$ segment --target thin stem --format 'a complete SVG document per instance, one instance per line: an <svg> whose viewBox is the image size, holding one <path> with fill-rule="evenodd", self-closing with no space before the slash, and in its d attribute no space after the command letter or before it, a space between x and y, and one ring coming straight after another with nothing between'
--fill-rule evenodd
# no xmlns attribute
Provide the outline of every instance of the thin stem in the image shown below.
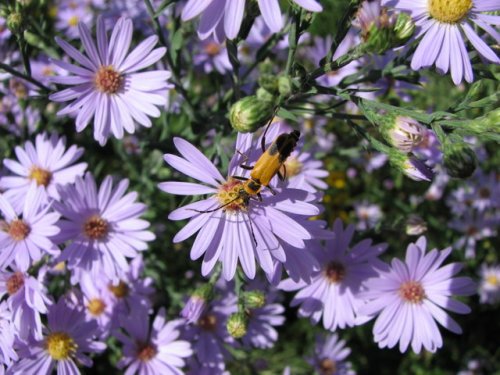
<svg viewBox="0 0 500 375"><path fill-rule="evenodd" d="M239 73L240 63L238 57L238 42L235 40L230 40L228 39L226 43L227 45L227 54L233 69L232 77L233 85L233 91L235 99L238 100L240 99L240 86Z"/></svg>
<svg viewBox="0 0 500 375"><path fill-rule="evenodd" d="M287 75L290 76L294 58L297 49L298 39L300 35L300 24L302 11L300 10L294 15L292 27L290 29L289 34L289 43L288 56L285 70Z"/></svg>
<svg viewBox="0 0 500 375"><path fill-rule="evenodd" d="M29 76L20 72L5 64L0 62L0 68L13 75L29 82L41 89L49 92L52 91L51 89L32 77Z"/></svg>
<svg viewBox="0 0 500 375"><path fill-rule="evenodd" d="M349 54L344 55L333 61L329 62L325 64L308 74L306 79L306 83L312 82L317 78L323 75L341 68L358 59L364 55L364 46L360 45L352 50Z"/></svg>

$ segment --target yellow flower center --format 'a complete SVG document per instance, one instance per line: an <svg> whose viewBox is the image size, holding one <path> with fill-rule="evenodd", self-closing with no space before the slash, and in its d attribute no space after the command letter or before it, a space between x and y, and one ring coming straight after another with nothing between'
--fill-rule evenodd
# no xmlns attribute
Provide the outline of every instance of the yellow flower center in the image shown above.
<svg viewBox="0 0 500 375"><path fill-rule="evenodd" d="M413 281L409 281L404 283L400 286L399 292L402 299L408 302L416 304L421 304L424 298L426 297L425 292L420 282Z"/></svg>
<svg viewBox="0 0 500 375"><path fill-rule="evenodd" d="M97 240L103 239L108 233L109 229L109 225L107 221L98 215L93 215L86 220L83 227L84 232L90 239Z"/></svg>
<svg viewBox="0 0 500 375"><path fill-rule="evenodd" d="M97 90L103 93L109 94L113 94L117 92L122 86L123 78L120 73L115 70L113 66L101 66L95 75L94 80L95 86Z"/></svg>
<svg viewBox="0 0 500 375"><path fill-rule="evenodd" d="M129 289L128 285L124 282L120 280L120 281L118 285L114 285L110 284L107 288L113 293L116 298L122 298L126 297L129 293Z"/></svg>
<svg viewBox="0 0 500 375"><path fill-rule="evenodd" d="M22 220L18 219L14 219L8 226L8 233L11 237L13 239L16 241L21 241L25 239L29 234L30 233L30 229L29 225Z"/></svg>
<svg viewBox="0 0 500 375"><path fill-rule="evenodd" d="M454 24L460 22L469 12L473 5L473 0L429 0L428 5L430 15L435 19L441 22L445 23Z"/></svg>
<svg viewBox="0 0 500 375"><path fill-rule="evenodd" d="M55 360L63 360L67 359L76 353L78 346L74 341L67 333L61 332L54 332L47 336L45 343L46 349L50 356Z"/></svg>
<svg viewBox="0 0 500 375"><path fill-rule="evenodd" d="M499 282L499 279L495 276L497 275L488 275L486 278L486 283L493 286L498 286Z"/></svg>
<svg viewBox="0 0 500 375"><path fill-rule="evenodd" d="M34 180L37 184L38 186L42 186L47 187L49 184L52 178L52 173L49 171L39 167L35 166L33 166L30 171L29 178L30 180Z"/></svg>
<svg viewBox="0 0 500 375"><path fill-rule="evenodd" d="M98 316L102 314L106 308L106 304L101 299L97 298L92 298L87 305L87 308L90 313L94 316Z"/></svg>
<svg viewBox="0 0 500 375"><path fill-rule="evenodd" d="M224 211L234 212L243 211L247 211L247 203L245 190L243 188L243 183L231 177L226 183L220 186L217 196L221 206L224 206Z"/></svg>
<svg viewBox="0 0 500 375"><path fill-rule="evenodd" d="M296 157L289 157L285 163L286 169L286 177L292 177L297 175L301 172L303 165Z"/></svg>
<svg viewBox="0 0 500 375"><path fill-rule="evenodd" d="M76 27L78 24L79 20L77 16L75 15L71 17L70 17L68 21L68 25L71 27Z"/></svg>

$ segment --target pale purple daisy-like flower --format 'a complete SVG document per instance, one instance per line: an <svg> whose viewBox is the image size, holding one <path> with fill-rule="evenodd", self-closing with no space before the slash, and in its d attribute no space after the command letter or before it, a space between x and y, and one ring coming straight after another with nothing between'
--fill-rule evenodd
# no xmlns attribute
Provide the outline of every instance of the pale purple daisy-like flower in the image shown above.
<svg viewBox="0 0 500 375"><path fill-rule="evenodd" d="M351 366L350 362L346 362L345 360L351 352L350 348L346 347L346 343L345 340L340 340L337 333L322 337L318 336L316 340L314 357L308 359L308 361L315 369L319 375L353 375L356 373L351 370Z"/></svg>
<svg viewBox="0 0 500 375"><path fill-rule="evenodd" d="M476 251L476 246L477 242L485 238L492 237L496 235L500 218L488 217L481 212L467 211L459 217L454 219L449 223L449 227L463 234L454 244L454 247L458 249L465 249L465 254L466 258L471 258L475 257Z"/></svg>
<svg viewBox="0 0 500 375"><path fill-rule="evenodd" d="M226 47L209 38L201 42L196 44L196 48L193 54L193 63L197 66L202 67L204 73L210 73L215 70L219 73L223 75L233 70L232 66L229 59Z"/></svg>
<svg viewBox="0 0 500 375"><path fill-rule="evenodd" d="M436 321L441 325L451 331L458 334L462 332L460 326L444 310L462 314L470 313L470 309L467 305L452 298L454 296L470 295L476 293L476 287L469 277L453 277L463 268L459 262L441 266L451 252L451 247L440 251L434 249L426 254L427 239L422 236L416 242L409 245L406 254L405 263L398 259L393 259L391 265L380 271L379 276L369 280L369 288L362 296L370 301L361 309L362 313L371 316L377 316L373 329L374 337L380 348L393 348L399 341L399 350L404 353L410 345L414 353L420 353L422 347L433 353L442 346L443 342Z"/></svg>
<svg viewBox="0 0 500 375"><path fill-rule="evenodd" d="M479 288L480 302L485 303L493 304L500 301L500 265L497 264L489 266L485 264L482 264L480 273L481 279L479 284Z"/></svg>
<svg viewBox="0 0 500 375"><path fill-rule="evenodd" d="M0 373L3 374L2 369L3 365L6 365L8 368L14 362L18 360L18 356L15 350L13 349L15 336L15 329L12 323L12 314L10 310L6 301L0 302L0 330L1 334L0 343Z"/></svg>
<svg viewBox="0 0 500 375"><path fill-rule="evenodd" d="M365 300L359 297L359 293L366 287L366 280L377 275L376 266L383 263L377 257L387 248L385 244L372 245L371 239L366 239L351 247L350 243L354 233L354 226L350 225L344 230L341 219L337 219L334 224L335 239L326 242L325 248L318 248L314 253L322 268L313 274L311 283L289 279L280 282L279 288L288 291L294 291L299 290L292 302L292 306L300 305L299 316L310 317L313 323L317 324L322 316L324 328L333 331L339 328L350 327L365 322L359 311Z"/></svg>
<svg viewBox="0 0 500 375"><path fill-rule="evenodd" d="M246 0L188 0L182 12L182 21L188 21L202 14L198 30L198 35L202 40L213 34L217 41L222 42L225 36L229 39L233 39L237 37L243 20L246 2ZM265 22L271 31L275 33L281 30L283 26L283 20L278 0L258 0L258 5ZM318 12L322 11L321 5L314 0L293 0L293 2L307 10L313 12Z"/></svg>
<svg viewBox="0 0 500 375"><path fill-rule="evenodd" d="M121 325L123 329L127 334L120 332L116 332L116 337L123 345L123 354L118 364L118 369L126 368L124 375L130 375L136 374L141 375L155 374L176 375L182 374L181 369L185 364L184 358L191 356L192 354L191 344L187 341L179 340L180 333L179 326L183 323L179 321L174 321L166 322L166 316L165 309L161 308L155 318L150 329L149 324L149 316L143 313L139 314L132 314L121 320Z"/></svg>
<svg viewBox="0 0 500 375"><path fill-rule="evenodd" d="M98 353L103 351L107 345L93 339L97 328L96 321L87 321L82 310L69 305L64 298L60 298L57 304L52 305L49 309L47 317L47 327L44 331L43 338L37 339L30 337L25 348L22 348L20 355L22 359L12 367L12 374L37 375L50 375L55 368L58 374L74 375L81 374L76 364L91 367L93 362L87 353Z"/></svg>
<svg viewBox="0 0 500 375"><path fill-rule="evenodd" d="M134 192L125 194L129 184L127 180L121 180L114 188L111 176L107 176L98 189L92 175L88 173L82 178L78 177L74 185L67 186L60 189L61 202L55 202L54 207L64 218L59 223L61 231L56 237L56 241L63 242L69 241L62 253L59 260L68 262L69 270L79 269L85 272L90 272L95 278L102 272L112 280L117 282L130 269L126 258L135 258L139 251L147 250L147 242L155 238L154 234L147 230L149 222L139 218L146 210L146 205L136 202L138 193Z"/></svg>
<svg viewBox="0 0 500 375"><path fill-rule="evenodd" d="M56 7L57 12L54 27L55 25L56 30L63 32L69 39L76 39L79 35L78 24L81 22L85 24L92 22L94 18L91 10L87 5L82 2L76 2L72 0L70 1L60 2Z"/></svg>
<svg viewBox="0 0 500 375"><path fill-rule="evenodd" d="M248 171L240 167L243 157L237 153L232 159L229 168L228 178L224 179L220 173L208 158L188 142L180 138L174 138L174 144L183 157L170 154L165 155L165 161L172 167L204 184L171 181L162 183L158 186L165 192L180 195L195 195L212 194L209 198L198 201L177 209L168 215L170 220L190 219L189 223L175 235L173 242L181 242L198 232L191 251L191 259L195 260L204 255L202 270L204 276L208 275L218 261L222 262L222 274L226 280L231 280L235 275L237 264L240 263L247 278L254 279L256 272L255 260L268 275L273 272L274 260L286 262L286 252L280 242L305 250L306 245L304 241L312 238L311 234L299 221L294 219L292 213L304 219L316 215L320 212L318 207L308 202L312 196L304 190L288 188L283 190L276 188L276 195L272 196L267 188L262 189L262 201L254 200L245 201L241 195L242 181L231 176L248 177ZM239 133L236 148L241 153L247 154L249 164L257 159L254 155L261 153L253 150L252 135Z"/></svg>
<svg viewBox="0 0 500 375"><path fill-rule="evenodd" d="M34 144L30 141L26 142L24 148L19 146L14 149L18 160L6 159L3 160L5 167L11 171L16 176L4 176L0 178L0 190L5 190L4 194L12 203L15 207L17 212L21 210L28 190L33 180L39 186L43 187L48 197L56 200L60 199L57 187L75 182L76 177L82 175L87 167L87 163L74 163L83 155L84 149L73 145L66 149L66 141L64 137L59 137L55 134L50 136L45 133L37 135Z"/></svg>
<svg viewBox="0 0 500 375"><path fill-rule="evenodd" d="M94 137L101 145L105 144L111 133L117 138L121 139L126 131L133 134L136 122L145 127L151 127L152 123L149 117L160 117L160 110L156 107L167 105L167 90L172 87L166 82L172 74L167 70L156 70L144 72L139 71L157 62L167 52L164 47L153 49L159 39L155 35L148 37L127 55L132 39L133 28L131 19L120 18L116 23L108 41L103 18L97 20L97 46L93 41L89 29L83 23L79 23L80 37L87 55L87 57L62 39L56 38L58 44L79 66L60 61L54 61L55 64L73 74L69 76L60 76L52 78L52 82L71 86L71 87L51 95L50 99L57 102L73 101L60 111L57 115L76 115L76 128L78 132L82 131L94 117Z"/></svg>
<svg viewBox="0 0 500 375"><path fill-rule="evenodd" d="M394 6L394 9L409 12L416 23L417 28L416 38L422 37L412 59L411 66L415 71L423 67L429 67L435 64L439 72L444 74L451 70L452 81L458 86L464 77L467 82L473 82L473 71L464 40L464 35L481 56L486 60L496 64L500 63L499 57L477 33L474 29L474 25L480 28L499 43L500 35L491 25L499 25L500 17L496 15L481 13L485 12L492 12L500 10L500 2L492 0L383 0L384 5Z"/></svg>
<svg viewBox="0 0 500 375"><path fill-rule="evenodd" d="M0 211L2 219L0 221L0 268L4 269L14 263L19 270L26 271L35 262L41 259L43 255L48 254L55 256L59 254L59 249L53 242L54 238L60 231L57 225L60 216L58 213L52 212L51 207L44 202L45 196L43 189L32 183L26 194L23 208L22 215L17 215L13 207L7 199L0 193Z"/></svg>
<svg viewBox="0 0 500 375"><path fill-rule="evenodd" d="M383 212L378 204L373 204L365 201L354 203L354 207L357 220L356 225L356 229L362 231L371 229L375 227L379 223L383 216Z"/></svg>
<svg viewBox="0 0 500 375"><path fill-rule="evenodd" d="M230 359L231 355L225 346L230 345L234 346L236 343L235 339L229 335L226 326L229 316L237 312L237 298L232 291L226 290L227 284L219 282L217 290L218 298L210 301L198 321L193 324L183 325L183 333L182 337L191 342L197 361L201 367L206 367L209 375L208 369L217 369L221 371L225 369L225 361Z"/></svg>
<svg viewBox="0 0 500 375"><path fill-rule="evenodd" d="M35 278L24 272L19 271L15 269L14 272L4 272L0 271L0 300L6 294L8 295L7 299L7 303L12 315L11 320L15 329L16 336L24 340L31 336L38 338L42 338L42 331L41 314L47 313L47 308L52 303L47 294L42 281Z"/></svg>

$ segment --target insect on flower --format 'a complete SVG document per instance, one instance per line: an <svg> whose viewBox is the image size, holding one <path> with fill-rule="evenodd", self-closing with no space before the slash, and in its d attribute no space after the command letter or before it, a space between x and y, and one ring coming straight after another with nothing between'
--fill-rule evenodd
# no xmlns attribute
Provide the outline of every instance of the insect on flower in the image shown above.
<svg viewBox="0 0 500 375"><path fill-rule="evenodd" d="M264 137L262 143L263 153L252 167L241 163L240 167L244 169L251 170L250 178L238 176L230 176L235 180L246 181L242 184L239 184L239 188L236 192L236 196L220 206L214 209L205 211L193 211L204 213L213 212L236 203L240 205L247 206L252 198L262 201L262 197L260 193L263 187L267 187L273 195L276 193L270 185L272 179L276 174L283 180L286 175L285 161L293 151L296 146L300 136L300 132L295 130L291 132L279 135L265 151L264 146L265 142ZM245 160L249 160L247 156L243 155Z"/></svg>

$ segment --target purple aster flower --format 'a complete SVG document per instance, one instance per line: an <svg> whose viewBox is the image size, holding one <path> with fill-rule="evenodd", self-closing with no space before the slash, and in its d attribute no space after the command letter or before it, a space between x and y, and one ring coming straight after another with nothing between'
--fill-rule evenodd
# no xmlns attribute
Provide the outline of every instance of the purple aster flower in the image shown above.
<svg viewBox="0 0 500 375"><path fill-rule="evenodd" d="M355 204L354 206L357 219L356 225L356 229L362 231L371 229L375 227L380 221L383 216L383 213L378 204L373 204L363 201Z"/></svg>
<svg viewBox="0 0 500 375"><path fill-rule="evenodd" d="M239 260L247 277L253 280L256 272L255 259L267 274L273 272L273 261L286 262L286 253L280 241L302 250L306 246L304 241L313 237L303 225L293 218L291 212L304 219L319 214L319 209L308 201L312 196L305 191L291 188L285 189L275 188L277 194L272 196L267 188L262 190L262 202L251 200L247 202L239 196L243 185L242 181L231 176L248 177L248 171L239 167L244 158L237 153L232 159L229 168L228 178L224 179L218 170L204 155L188 142L179 138L174 138L175 145L183 157L166 154L164 158L168 165L205 184L181 182L163 182L158 187L168 193L182 195L212 194L209 198L189 204L170 213L169 219L174 220L190 219L189 223L175 235L173 242L181 242L198 232L191 251L191 259L195 260L205 254L201 270L204 276L210 273L217 261L221 261L223 266L222 274L226 280L232 280ZM260 154L253 149L252 134L238 134L236 149L248 157L248 163L252 163L257 159L255 155Z"/></svg>
<svg viewBox="0 0 500 375"><path fill-rule="evenodd" d="M3 164L16 176L4 176L0 178L0 190L4 190L5 197L11 201L18 212L22 210L26 195L32 182L35 181L37 185L42 187L48 197L58 200L60 198L57 187L75 182L76 177L82 175L87 167L87 163L82 163L74 164L83 154L84 150L73 145L66 150L66 141L64 137L61 138L54 134L49 137L46 133L37 135L34 145L31 141L26 142L24 148L18 146L14 149L18 160L4 159Z"/></svg>
<svg viewBox="0 0 500 375"><path fill-rule="evenodd" d="M154 50L158 36L149 36L127 55L132 38L133 27L130 19L119 18L108 41L103 18L97 20L97 47L92 39L89 29L83 23L79 23L79 32L87 57L62 39L56 38L58 45L71 57L78 62L80 66L70 64L63 61L53 61L57 65L73 74L69 76L59 76L52 79L54 83L72 86L71 87L51 95L50 99L57 102L73 101L60 111L58 115L76 114L76 129L81 132L94 116L94 137L101 145L105 144L111 133L116 137L121 139L125 131L132 134L135 130L135 122L150 128L152 124L149 117L160 117L160 110L156 107L167 105L167 90L172 87L167 82L172 73L165 70L156 70L139 73L139 71L157 62L167 52L163 46Z"/></svg>
<svg viewBox="0 0 500 375"><path fill-rule="evenodd" d="M7 199L0 193L0 210L3 220L0 220L0 268L4 269L14 263L20 270L25 271L35 262L41 259L43 255L48 254L55 256L59 254L59 249L53 242L54 236L58 234L60 230L56 225L61 215L51 211L50 206L44 203L45 194L41 187L37 187L35 183L32 183L26 195L22 212L22 216L17 215L14 209Z"/></svg>
<svg viewBox="0 0 500 375"><path fill-rule="evenodd" d="M227 333L226 324L229 316L237 311L237 299L233 292L226 289L227 285L222 285L218 284L218 298L210 301L200 318L194 324L190 324L183 327L183 338L192 343L193 351L200 366L212 369L225 370L225 361L231 358L229 351L224 347L227 345L236 345L235 340ZM211 372L206 373L211 374Z"/></svg>
<svg viewBox="0 0 500 375"><path fill-rule="evenodd" d="M96 321L86 321L83 310L70 306L62 297L58 302L50 307L47 315L48 327L44 331L43 338L37 339L30 337L27 346L21 350L20 355L22 359L12 367L12 373L20 373L28 375L49 375L56 368L58 374L76 375L80 373L76 363L88 367L92 367L92 361L86 353L98 353L103 351L106 347L104 343L98 341L94 341L93 337L96 332L97 326Z"/></svg>
<svg viewBox="0 0 500 375"><path fill-rule="evenodd" d="M194 52L193 63L197 66L201 66L204 73L210 73L215 70L219 73L223 75L233 70L232 66L229 60L227 49L224 45L220 44L215 41L210 39L207 39L196 45L196 52Z"/></svg>
<svg viewBox="0 0 500 375"><path fill-rule="evenodd" d="M78 177L74 185L70 185L60 189L61 202L55 202L54 206L64 218L59 224L61 231L55 240L62 242L70 241L61 254L60 261L67 261L70 271L78 268L85 272L90 272L93 277L97 278L99 274L103 273L113 281L118 281L130 269L126 258L135 258L139 251L147 250L147 242L155 238L154 234L147 230L149 223L139 218L146 211L146 205L136 202L137 196L136 192L125 194L128 186L128 180L122 180L114 189L111 176L107 176L98 189L92 175L88 172L83 178Z"/></svg>
<svg viewBox="0 0 500 375"><path fill-rule="evenodd" d="M369 288L362 296L370 301L361 309L361 313L371 316L377 316L373 329L374 337L380 348L393 348L399 341L399 348L401 352L405 352L410 344L413 351L418 354L423 346L427 351L434 352L444 344L436 322L454 333L460 334L462 330L456 322L446 314L445 309L456 313L465 314L470 313L470 307L452 298L457 295L470 295L475 293L475 285L469 277L454 277L463 267L458 263L452 263L445 266L440 266L451 252L451 247L440 251L434 249L426 254L426 238L421 236L416 243L408 245L405 262L393 258L391 265L382 270L378 277L368 281Z"/></svg>
<svg viewBox="0 0 500 375"><path fill-rule="evenodd" d="M345 340L339 340L337 333L331 334L325 337L317 337L316 341L314 357L309 359L308 361L315 369L319 375L353 375L356 373L351 370L351 366L350 362L346 362L345 360L351 352L349 348L345 346Z"/></svg>
<svg viewBox="0 0 500 375"><path fill-rule="evenodd" d="M248 317L247 333L242 339L243 344L248 347L253 347L263 349L272 348L278 339L278 333L274 327L283 325L285 321L283 314L285 309L282 305L276 302L279 293L275 290L267 290L262 282L255 282L248 284L247 291L257 291L262 292L266 302L262 306L253 308L248 308L246 312Z"/></svg>
<svg viewBox="0 0 500 375"><path fill-rule="evenodd" d="M15 328L12 323L12 314L8 306L7 302L4 301L0 303L0 330L1 334L0 343L0 373L3 374L2 369L5 364L8 368L13 362L18 360L18 356L16 352L13 348L15 336Z"/></svg>
<svg viewBox="0 0 500 375"><path fill-rule="evenodd" d="M230 39L236 38L239 32L243 19L246 0L208 0L204 1L194 0L188 0L182 12L182 21L188 21L202 14L198 30L198 34L201 39L206 39L211 33L218 42L222 42L225 36ZM266 24L272 32L277 32L283 28L283 20L278 0L258 0L258 4L263 18ZM293 2L307 10L313 12L321 12L323 7L314 0L293 0Z"/></svg>
<svg viewBox="0 0 500 375"><path fill-rule="evenodd" d="M500 21L500 16L481 13L485 12L492 12L500 10L500 4L494 0L454 0L450 2L446 0L384 0L383 5L394 6L396 10L409 12L414 20L418 29L415 38L422 37L413 56L411 64L412 69L417 70L423 67L429 67L435 64L439 73L446 74L450 69L453 82L458 86L464 77L467 82L473 82L473 72L463 36L465 35L472 45L484 59L496 64L500 63L499 57L475 31L474 25L483 30L498 43L500 42L500 35L491 25L498 25Z"/></svg>
<svg viewBox="0 0 500 375"><path fill-rule="evenodd" d="M180 370L185 364L184 358L188 357L192 355L192 351L190 342L178 339L180 335L179 326L183 323L179 321L166 322L165 311L162 307L153 321L151 329L149 326L149 316L146 314L133 314L122 320L121 325L123 329L127 334L120 332L116 332L116 337L123 345L123 354L118 364L119 369L127 368L123 374L130 375L136 374L143 375L154 374L177 375L182 373Z"/></svg>
<svg viewBox="0 0 500 375"><path fill-rule="evenodd" d="M465 254L466 258L471 258L475 257L475 251L477 242L485 238L495 236L497 232L496 232L500 219L499 217L488 217L481 213L467 211L462 217L453 219L449 224L449 227L462 233L462 236L454 243L454 247L458 249L465 248Z"/></svg>
<svg viewBox="0 0 500 375"><path fill-rule="evenodd" d="M7 294L7 303L12 315L11 319L17 335L22 339L26 339L31 335L37 338L42 338L42 326L40 314L47 314L47 306L52 303L45 291L45 287L41 281L21 271L15 270L14 272L6 271L0 271L0 298Z"/></svg>
<svg viewBox="0 0 500 375"><path fill-rule="evenodd" d="M84 4L71 0L68 5L63 2L57 6L56 11L57 11L55 25L56 30L62 32L70 39L76 39L79 35L78 24L81 22L85 24L88 24L92 22L94 18L90 9Z"/></svg>
<svg viewBox="0 0 500 375"><path fill-rule="evenodd" d="M313 323L317 324L322 316L324 328L333 331L339 328L351 327L364 322L364 319L358 311L365 301L357 296L364 289L366 280L377 275L376 266L383 263L377 257L387 248L385 244L372 245L371 239L366 239L351 247L349 246L354 232L354 226L350 225L344 230L341 219L337 219L334 224L335 239L326 242L326 248L320 248L314 252L321 266L320 270L314 273L310 283L288 279L281 282L280 289L291 291L300 290L291 302L292 306L301 305L298 312L301 317L310 317Z"/></svg>
<svg viewBox="0 0 500 375"><path fill-rule="evenodd" d="M485 264L482 264L480 274L481 278L479 286L480 303L485 303L494 304L500 301L500 265L493 265L489 266Z"/></svg>

